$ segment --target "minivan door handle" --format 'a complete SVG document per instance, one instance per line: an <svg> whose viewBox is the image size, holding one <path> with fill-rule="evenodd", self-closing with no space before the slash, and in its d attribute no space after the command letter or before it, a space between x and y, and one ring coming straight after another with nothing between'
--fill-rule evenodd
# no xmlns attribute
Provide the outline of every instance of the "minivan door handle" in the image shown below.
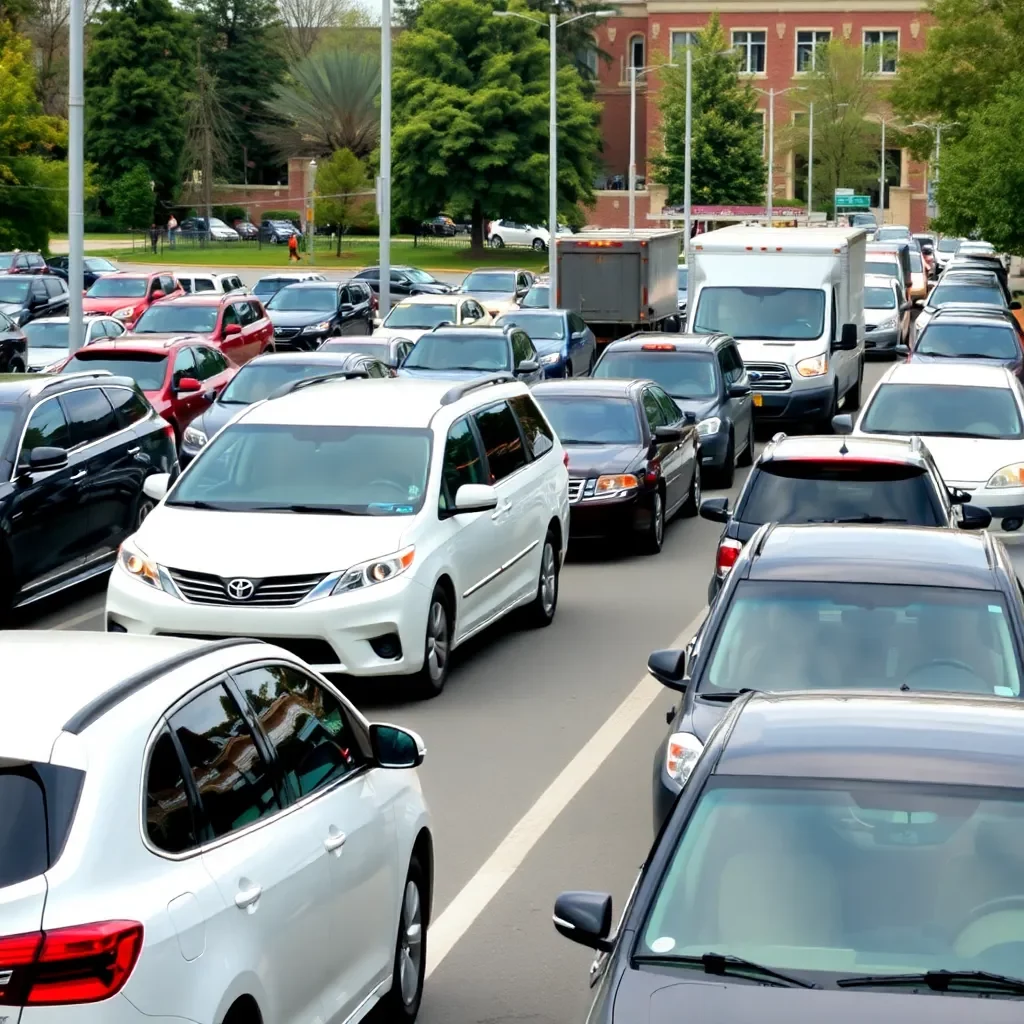
<svg viewBox="0 0 1024 1024"><path fill-rule="evenodd" d="M262 893L262 887L258 885L254 885L250 884L247 888L241 888L235 897L235 904L239 909L248 910L253 910ZM243 883L248 880L242 879Z"/></svg>
<svg viewBox="0 0 1024 1024"><path fill-rule="evenodd" d="M324 841L324 846L328 853L340 853L346 841L347 836L333 825L330 827L328 836Z"/></svg>
<svg viewBox="0 0 1024 1024"><path fill-rule="evenodd" d="M87 469L83 469L72 475L69 479L72 481L76 481L82 479L87 475Z"/></svg>
<svg viewBox="0 0 1024 1024"><path fill-rule="evenodd" d="M492 520L497 520L512 510L512 501L506 501L494 511L491 516Z"/></svg>

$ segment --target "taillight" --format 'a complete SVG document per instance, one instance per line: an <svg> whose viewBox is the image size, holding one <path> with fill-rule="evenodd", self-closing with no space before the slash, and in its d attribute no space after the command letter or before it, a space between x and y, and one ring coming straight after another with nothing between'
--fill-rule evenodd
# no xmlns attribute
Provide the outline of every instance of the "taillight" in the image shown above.
<svg viewBox="0 0 1024 1024"><path fill-rule="evenodd" d="M734 539L726 538L719 545L716 561L716 569L719 575L723 576L727 574L735 564L742 549L742 544Z"/></svg>
<svg viewBox="0 0 1024 1024"><path fill-rule="evenodd" d="M53 1005L96 1002L111 997L123 988L137 962L143 943L143 925L132 921L108 921L72 927L0 938L0 1005Z"/></svg>

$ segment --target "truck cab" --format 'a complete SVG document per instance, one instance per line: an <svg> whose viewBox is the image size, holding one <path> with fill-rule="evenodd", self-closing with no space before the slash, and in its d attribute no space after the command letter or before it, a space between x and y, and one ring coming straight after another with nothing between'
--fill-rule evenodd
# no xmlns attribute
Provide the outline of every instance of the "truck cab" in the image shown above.
<svg viewBox="0 0 1024 1024"><path fill-rule="evenodd" d="M727 333L736 340L753 388L755 417L760 421L805 423L819 432L831 432L831 420L840 407L853 411L860 404L864 359L864 272L866 232L858 228L810 229L733 226L695 238L690 256L689 330L694 333Z"/></svg>

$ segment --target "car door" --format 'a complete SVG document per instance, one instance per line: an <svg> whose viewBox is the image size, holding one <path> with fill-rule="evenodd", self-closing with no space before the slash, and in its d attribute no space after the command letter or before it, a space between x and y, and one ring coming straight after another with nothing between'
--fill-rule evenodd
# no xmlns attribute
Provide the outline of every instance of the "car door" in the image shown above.
<svg viewBox="0 0 1024 1024"><path fill-rule="evenodd" d="M684 483L683 471L682 442L674 441L660 442L653 438L658 427L670 426L668 413L657 397L653 384L644 387L641 394L641 403L652 440L653 461L657 463L665 488L666 515L681 500L680 496Z"/></svg>
<svg viewBox="0 0 1024 1024"><path fill-rule="evenodd" d="M80 484L81 504L79 512L89 518L90 524L87 555L115 551L133 518L141 486L142 465L137 459L141 449L133 431L121 425L108 398L100 386L91 386L64 393L61 397L71 436L72 452L85 456L84 469L86 474Z"/></svg>
<svg viewBox="0 0 1024 1024"><path fill-rule="evenodd" d="M226 386L232 375L227 358L220 352L208 346L198 346L194 349L198 378L203 386L201 394L203 402L202 410L205 411Z"/></svg>
<svg viewBox="0 0 1024 1024"><path fill-rule="evenodd" d="M15 488L7 526L15 585L19 587L52 578L67 566L81 561L88 545L89 523L87 516L81 513L81 489L86 459L82 454L69 452L67 468L39 473L30 473L28 463L30 451L38 447L72 448L66 415L57 396L41 401L29 415L13 479Z"/></svg>
<svg viewBox="0 0 1024 1024"><path fill-rule="evenodd" d="M133 516L126 529L131 533L139 525L138 514L142 484L147 476L155 472L171 472L176 460L176 453L165 422L156 416L152 407L138 389L117 385L102 388L112 406L121 428L129 430L134 434L139 451L134 454L136 473L132 483L136 488L132 508Z"/></svg>
<svg viewBox="0 0 1024 1024"><path fill-rule="evenodd" d="M675 491L675 502L670 501L668 511L673 510L687 498L699 458L699 436L696 423L687 424L683 412L672 398L660 386L655 386L652 390L666 417L668 426L681 430L682 436L671 457L680 461Z"/></svg>
<svg viewBox="0 0 1024 1024"><path fill-rule="evenodd" d="M66 315L68 311L68 303L69 295L67 287L64 281L54 275L46 275L42 277L48 300L47 315Z"/></svg>
<svg viewBox="0 0 1024 1024"><path fill-rule="evenodd" d="M260 300L251 297L247 300L251 314L254 318L252 325L259 345L258 354L262 354L268 350L273 342L274 331L272 323L266 313L264 306Z"/></svg>
<svg viewBox="0 0 1024 1024"><path fill-rule="evenodd" d="M328 915L333 911L325 897L330 887L330 876L320 823L308 815L281 812L290 802L263 736L258 736L255 717L226 679L201 692L169 716L170 729L188 764L207 841L200 857L219 890L221 905L206 922L206 947L229 965L232 973L255 973L264 992L263 1019L302 1024L318 1024L322 1019L322 955L330 952Z"/></svg>
<svg viewBox="0 0 1024 1024"><path fill-rule="evenodd" d="M262 351L262 326L259 322L259 316L247 299L232 304L236 312L241 326L242 352L247 360L260 355Z"/></svg>
<svg viewBox="0 0 1024 1024"><path fill-rule="evenodd" d="M566 317L570 335L571 351L571 358L574 375L588 375L596 359L596 340L581 317L576 312L569 312Z"/></svg>
<svg viewBox="0 0 1024 1024"><path fill-rule="evenodd" d="M358 333L372 334L373 327L372 323L374 314L373 303L373 295L369 287L360 282L356 283L350 282L348 286L350 293L350 300L354 306L354 312L360 322Z"/></svg>
<svg viewBox="0 0 1024 1024"><path fill-rule="evenodd" d="M724 345L716 351L720 392L719 399L719 412L727 424L731 424L734 440L734 450L738 452L745 442L747 435L747 421L744 414L743 399L729 397L730 384L736 379L733 362L728 346Z"/></svg>
<svg viewBox="0 0 1024 1024"><path fill-rule="evenodd" d="M199 379L195 353L192 347L183 347L175 353L172 369L171 382L171 399L174 418L181 432L206 406L201 390L193 392L178 391L181 381L187 378Z"/></svg>
<svg viewBox="0 0 1024 1024"><path fill-rule="evenodd" d="M243 364L250 358L249 349L250 342L245 337L243 328L239 302L229 302L224 304L221 316L221 322L219 335L221 340L218 346L231 361L239 365Z"/></svg>
<svg viewBox="0 0 1024 1024"><path fill-rule="evenodd" d="M392 295L399 296L406 296L411 294L412 288L411 283L407 275L401 272L392 270L390 273L390 288Z"/></svg>
<svg viewBox="0 0 1024 1024"><path fill-rule="evenodd" d="M36 276L32 278L29 285L27 303L29 320L49 315L50 298L43 277Z"/></svg>
<svg viewBox="0 0 1024 1024"><path fill-rule="evenodd" d="M391 972L403 868L398 862L395 819L391 807L384 804L377 786L366 735L339 696L295 665L271 662L232 673L233 678L274 749L281 777L303 831L308 827L321 842L330 880L318 913L328 934L328 947L309 951L318 972L317 982L328 1023L345 1021Z"/></svg>
<svg viewBox="0 0 1024 1024"><path fill-rule="evenodd" d="M737 345L731 341L727 347L730 366L730 376L728 381L729 385L738 384L750 388L750 380ZM739 449L742 438L751 436L751 428L753 420L753 411L754 405L753 392L733 401L739 401L738 412L739 420L743 433L737 430L737 450Z"/></svg>

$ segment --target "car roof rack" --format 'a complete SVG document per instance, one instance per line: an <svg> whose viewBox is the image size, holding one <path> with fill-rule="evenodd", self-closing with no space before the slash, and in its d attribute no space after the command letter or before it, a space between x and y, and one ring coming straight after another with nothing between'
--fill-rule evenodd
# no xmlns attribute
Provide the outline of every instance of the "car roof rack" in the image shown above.
<svg viewBox="0 0 1024 1024"><path fill-rule="evenodd" d="M207 654L238 646L265 642L261 640L241 638L226 638L178 653L120 682L91 701L73 715L63 726L63 731L78 736L89 726L126 699L161 677Z"/></svg>
<svg viewBox="0 0 1024 1024"><path fill-rule="evenodd" d="M42 381L33 389L33 393L37 394L66 381L80 379L108 378L115 376L109 370L101 369L93 371L78 371L71 373L61 375L55 379L50 379Z"/></svg>
<svg viewBox="0 0 1024 1024"><path fill-rule="evenodd" d="M445 392L440 401L441 406L450 405L476 390L495 385L507 383L516 383L517 378L510 373L493 373L456 386Z"/></svg>
<svg viewBox="0 0 1024 1024"><path fill-rule="evenodd" d="M368 371L363 369L341 371L293 381L281 386L268 396L268 400L274 400L293 393L298 390L308 387L337 380L365 378L369 377Z"/></svg>

